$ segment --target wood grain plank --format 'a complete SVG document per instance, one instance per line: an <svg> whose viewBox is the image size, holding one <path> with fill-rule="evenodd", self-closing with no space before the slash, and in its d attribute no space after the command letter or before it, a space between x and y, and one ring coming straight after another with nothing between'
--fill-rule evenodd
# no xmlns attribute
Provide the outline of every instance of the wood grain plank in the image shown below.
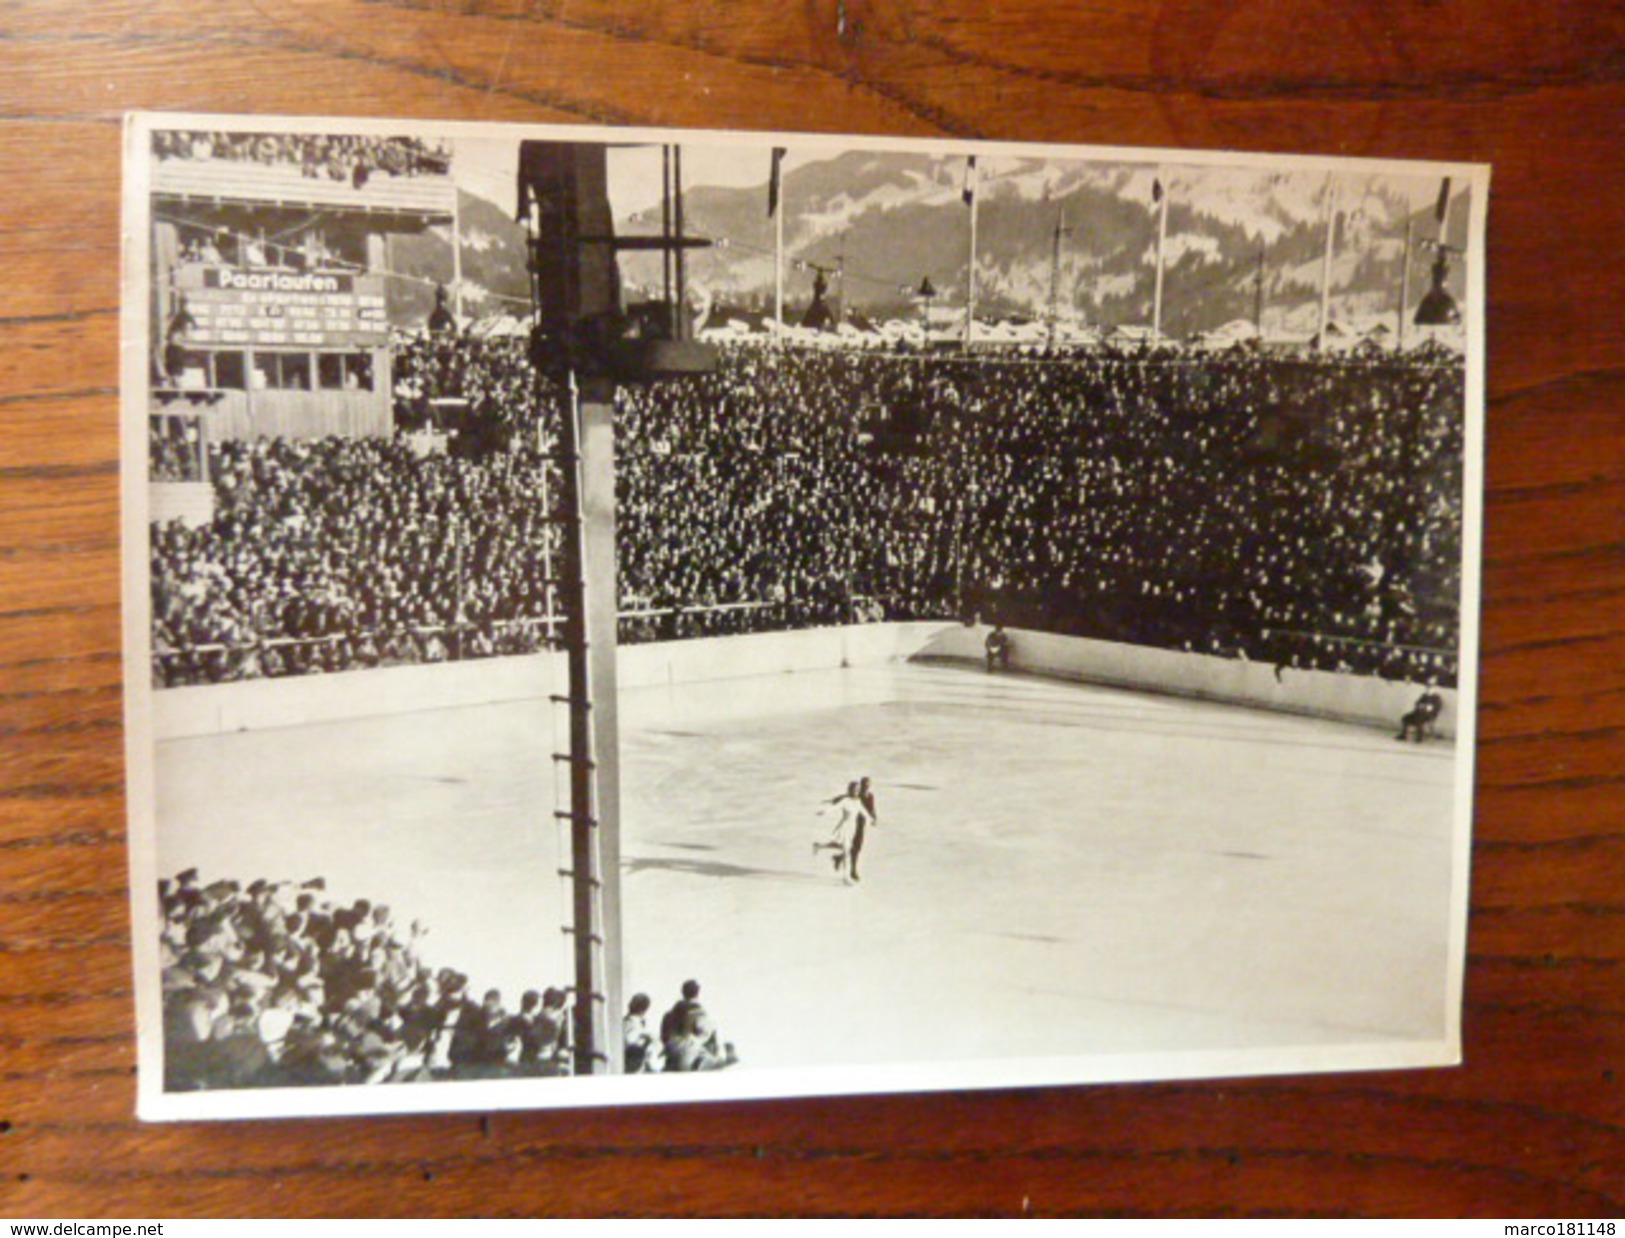
<svg viewBox="0 0 1625 1238"><path fill-rule="evenodd" d="M1625 689L1625 328L1613 309L1625 287L1625 170L1617 138L1625 112L1625 17L1615 5L1439 0L1421 7L1325 0L1166 0L813 1L647 6L608 0L416 0L120 3L0 6L0 172L14 191L0 206L0 570L0 1209L13 1216L606 1214L817 1215L1618 1215L1625 1173L1625 841L1620 818ZM120 694L116 402L120 113L130 107L899 133L1489 160L1493 165L1484 650L1463 1068L1355 1076L531 1114L146 1127L135 1124Z"/></svg>

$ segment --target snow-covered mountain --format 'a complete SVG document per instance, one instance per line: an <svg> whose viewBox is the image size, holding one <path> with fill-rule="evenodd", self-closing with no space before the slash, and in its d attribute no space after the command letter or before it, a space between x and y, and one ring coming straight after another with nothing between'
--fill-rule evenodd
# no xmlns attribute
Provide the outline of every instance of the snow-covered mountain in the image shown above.
<svg viewBox="0 0 1625 1238"><path fill-rule="evenodd" d="M1353 319L1393 312L1397 305L1407 216L1417 242L1435 237L1435 182L1346 174L1311 173L984 158L978 170L977 300L980 314L1040 317L1055 303L1056 314L1105 328L1150 321L1158 216L1154 184L1168 197L1163 326L1172 335L1207 330L1254 312L1261 268L1265 326L1277 330L1313 329L1317 320L1329 195L1338 224L1332 271L1333 314ZM968 175L964 158L850 152L793 170L783 179L788 299L798 310L810 299L813 267L845 270L845 281L830 277L832 298L843 282L846 307L866 315L918 313L914 290L928 277L939 305L963 304L968 286L970 212L963 198ZM696 186L684 195L688 229L724 245L691 260L691 279L706 285L714 300L763 303L773 296L772 228L764 186L747 190ZM1411 271L1411 304L1426 290L1427 258L1418 247ZM1464 233L1467 203L1455 197L1446 224L1451 235ZM653 281L657 267L629 267L632 278ZM1460 269L1453 272L1453 293L1461 295Z"/></svg>
<svg viewBox="0 0 1625 1238"><path fill-rule="evenodd" d="M1437 181L1358 174L1283 171L983 157L977 170L977 296L979 317L1038 318L1049 314L1102 329L1146 323L1151 319L1160 188L1167 198L1163 327L1175 337L1253 317L1261 289L1266 331L1308 333L1317 325L1328 210L1337 218L1331 280L1334 316L1353 321L1394 314L1398 302L1407 219L1413 226L1410 304L1427 291L1429 256L1419 243L1435 239ZM784 178L787 313L798 317L811 299L815 267L828 271L829 295L850 313L873 318L920 314L919 286L929 278L936 308L964 305L968 284L971 213L964 200L968 171L964 157L852 151L794 168ZM686 230L714 242L688 258L689 279L725 314L729 308L762 310L773 304L773 232L765 185L743 188L691 184L684 196ZM472 306L515 308L528 296L522 232L502 209L465 192L462 219L464 292ZM429 282L396 281L403 320L429 312L435 280L449 279L449 228L397 241L396 269ZM628 285L653 287L660 281L660 258L639 254L623 259ZM1460 193L1450 202L1446 237L1464 236L1468 203ZM647 211L616 221L619 232L657 232L658 217ZM1448 287L1460 300L1464 277L1457 261Z"/></svg>
<svg viewBox="0 0 1625 1238"><path fill-rule="evenodd" d="M466 191L459 191L462 273L466 312L476 317L498 314L527 315L530 295L524 232L506 210ZM389 282L388 294L390 322L409 327L421 325L434 308L437 286L445 286L450 294L454 270L452 259L453 228L443 224L416 235L397 236L391 239L390 269L400 277Z"/></svg>

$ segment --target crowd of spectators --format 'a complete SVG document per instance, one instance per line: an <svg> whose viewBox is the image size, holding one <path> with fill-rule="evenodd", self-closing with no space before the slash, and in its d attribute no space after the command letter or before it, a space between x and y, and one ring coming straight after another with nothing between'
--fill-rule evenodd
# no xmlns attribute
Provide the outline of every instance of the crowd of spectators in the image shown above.
<svg viewBox="0 0 1625 1238"><path fill-rule="evenodd" d="M870 618L929 619L979 614L1014 626L1317 668L1408 678L1453 677L1460 580L1462 406L1460 369L1392 363L1299 361L1255 357L1129 359L1084 355L1042 362L887 357L839 351L787 356L747 351L713 374L629 391L616 428L621 482L618 541L622 599L666 614L655 636L707 634L753 624L794 627Z"/></svg>
<svg viewBox="0 0 1625 1238"><path fill-rule="evenodd" d="M1082 354L1042 360L745 349L730 350L716 373L621 389L616 415L621 640L632 641L892 619L989 618L1008 625L1312 668L1451 682L1459 621L1463 399L1460 365L1230 356L1127 358ZM209 448L219 514L208 529L154 528L153 585L157 682L173 684L527 651L546 643L546 576L556 538L540 496L557 493L550 452L560 393L537 389L520 340L447 335L400 342L395 358L397 425L450 437L449 453L421 455L401 440L222 443Z"/></svg>
<svg viewBox="0 0 1625 1238"><path fill-rule="evenodd" d="M159 881L161 990L163 1001L166 1091L563 1076L575 1070L570 999L562 987L527 990L512 1009L497 988L477 993L467 974L450 967L430 967L419 954L427 930L415 920L402 931L389 907L361 898L344 905L329 898L323 877L302 882L218 880L204 884L195 868ZM621 1025L625 1073L719 1070L738 1061L701 1003L699 982L690 979L661 1020L658 1037L647 1026L650 997L635 994Z"/></svg>
<svg viewBox="0 0 1625 1238"><path fill-rule="evenodd" d="M318 440L259 439L210 444L206 463L216 494L215 518L205 525L160 524L150 530L154 682L162 686L317 673L537 651L548 643L547 593L556 538L544 500L544 459L534 452L496 454L477 459L415 451L407 440L329 438Z"/></svg>
<svg viewBox="0 0 1625 1238"><path fill-rule="evenodd" d="M203 885L195 868L159 882L166 1088L172 1090L551 1076L571 1073L570 1014L566 992L557 988L526 992L512 1011L495 988L476 998L468 976L450 967L432 968L420 959L421 924L400 930L389 907L358 898L345 907L330 900L320 877L303 883L220 880Z"/></svg>
<svg viewBox="0 0 1625 1238"><path fill-rule="evenodd" d="M456 431L471 455L520 443L550 445L566 394L553 383L539 384L528 359L528 339L514 335L486 336L454 332L397 333L393 342L394 408L396 427L407 432L430 430Z"/></svg>
<svg viewBox="0 0 1625 1238"><path fill-rule="evenodd" d="M239 133L216 131L163 130L153 133L153 154L160 160L209 160L298 167L304 176L350 182L360 187L372 174L381 173L392 176L449 175L450 148L415 137L399 136Z"/></svg>
<svg viewBox="0 0 1625 1238"><path fill-rule="evenodd" d="M199 429L195 420L187 417L159 415L149 418L149 480L156 482L196 482L202 480L202 458Z"/></svg>

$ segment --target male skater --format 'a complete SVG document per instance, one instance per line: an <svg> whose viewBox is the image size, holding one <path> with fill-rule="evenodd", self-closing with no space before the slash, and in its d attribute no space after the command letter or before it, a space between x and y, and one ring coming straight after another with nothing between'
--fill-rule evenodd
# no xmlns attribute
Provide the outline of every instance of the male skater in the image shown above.
<svg viewBox="0 0 1625 1238"><path fill-rule="evenodd" d="M852 793L858 801L861 809L856 815L849 851L848 869L851 880L856 883L861 880L858 872L859 858L863 847L867 825L878 825L874 794L869 777L864 776L853 786Z"/></svg>
<svg viewBox="0 0 1625 1238"><path fill-rule="evenodd" d="M832 851L832 866L836 872L842 874L843 884L852 884L852 878L847 869L850 856L849 837L860 838L866 811L859 797L859 782L851 782L843 793L826 802L819 810L820 814L835 811L837 818L828 841L812 843L814 856L821 850ZM848 826L855 832L849 836Z"/></svg>

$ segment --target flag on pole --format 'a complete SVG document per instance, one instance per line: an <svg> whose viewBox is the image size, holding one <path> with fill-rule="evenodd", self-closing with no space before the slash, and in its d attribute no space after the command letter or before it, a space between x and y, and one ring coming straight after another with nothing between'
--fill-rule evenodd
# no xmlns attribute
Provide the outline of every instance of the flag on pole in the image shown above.
<svg viewBox="0 0 1625 1238"><path fill-rule="evenodd" d="M787 149L783 147L773 147L771 155L771 168L768 194L767 215L772 218L777 212L780 194L781 165Z"/></svg>
<svg viewBox="0 0 1625 1238"><path fill-rule="evenodd" d="M1435 209L1436 220L1440 225L1444 224L1449 204L1451 179L1447 176L1442 182Z"/></svg>
<svg viewBox="0 0 1625 1238"><path fill-rule="evenodd" d="M1152 194L1152 199L1154 204L1161 204L1164 194L1164 190L1159 177L1153 181Z"/></svg>
<svg viewBox="0 0 1625 1238"><path fill-rule="evenodd" d="M974 202L976 187L976 175L977 157L973 155L968 157L962 194L963 203L967 206L971 206Z"/></svg>

